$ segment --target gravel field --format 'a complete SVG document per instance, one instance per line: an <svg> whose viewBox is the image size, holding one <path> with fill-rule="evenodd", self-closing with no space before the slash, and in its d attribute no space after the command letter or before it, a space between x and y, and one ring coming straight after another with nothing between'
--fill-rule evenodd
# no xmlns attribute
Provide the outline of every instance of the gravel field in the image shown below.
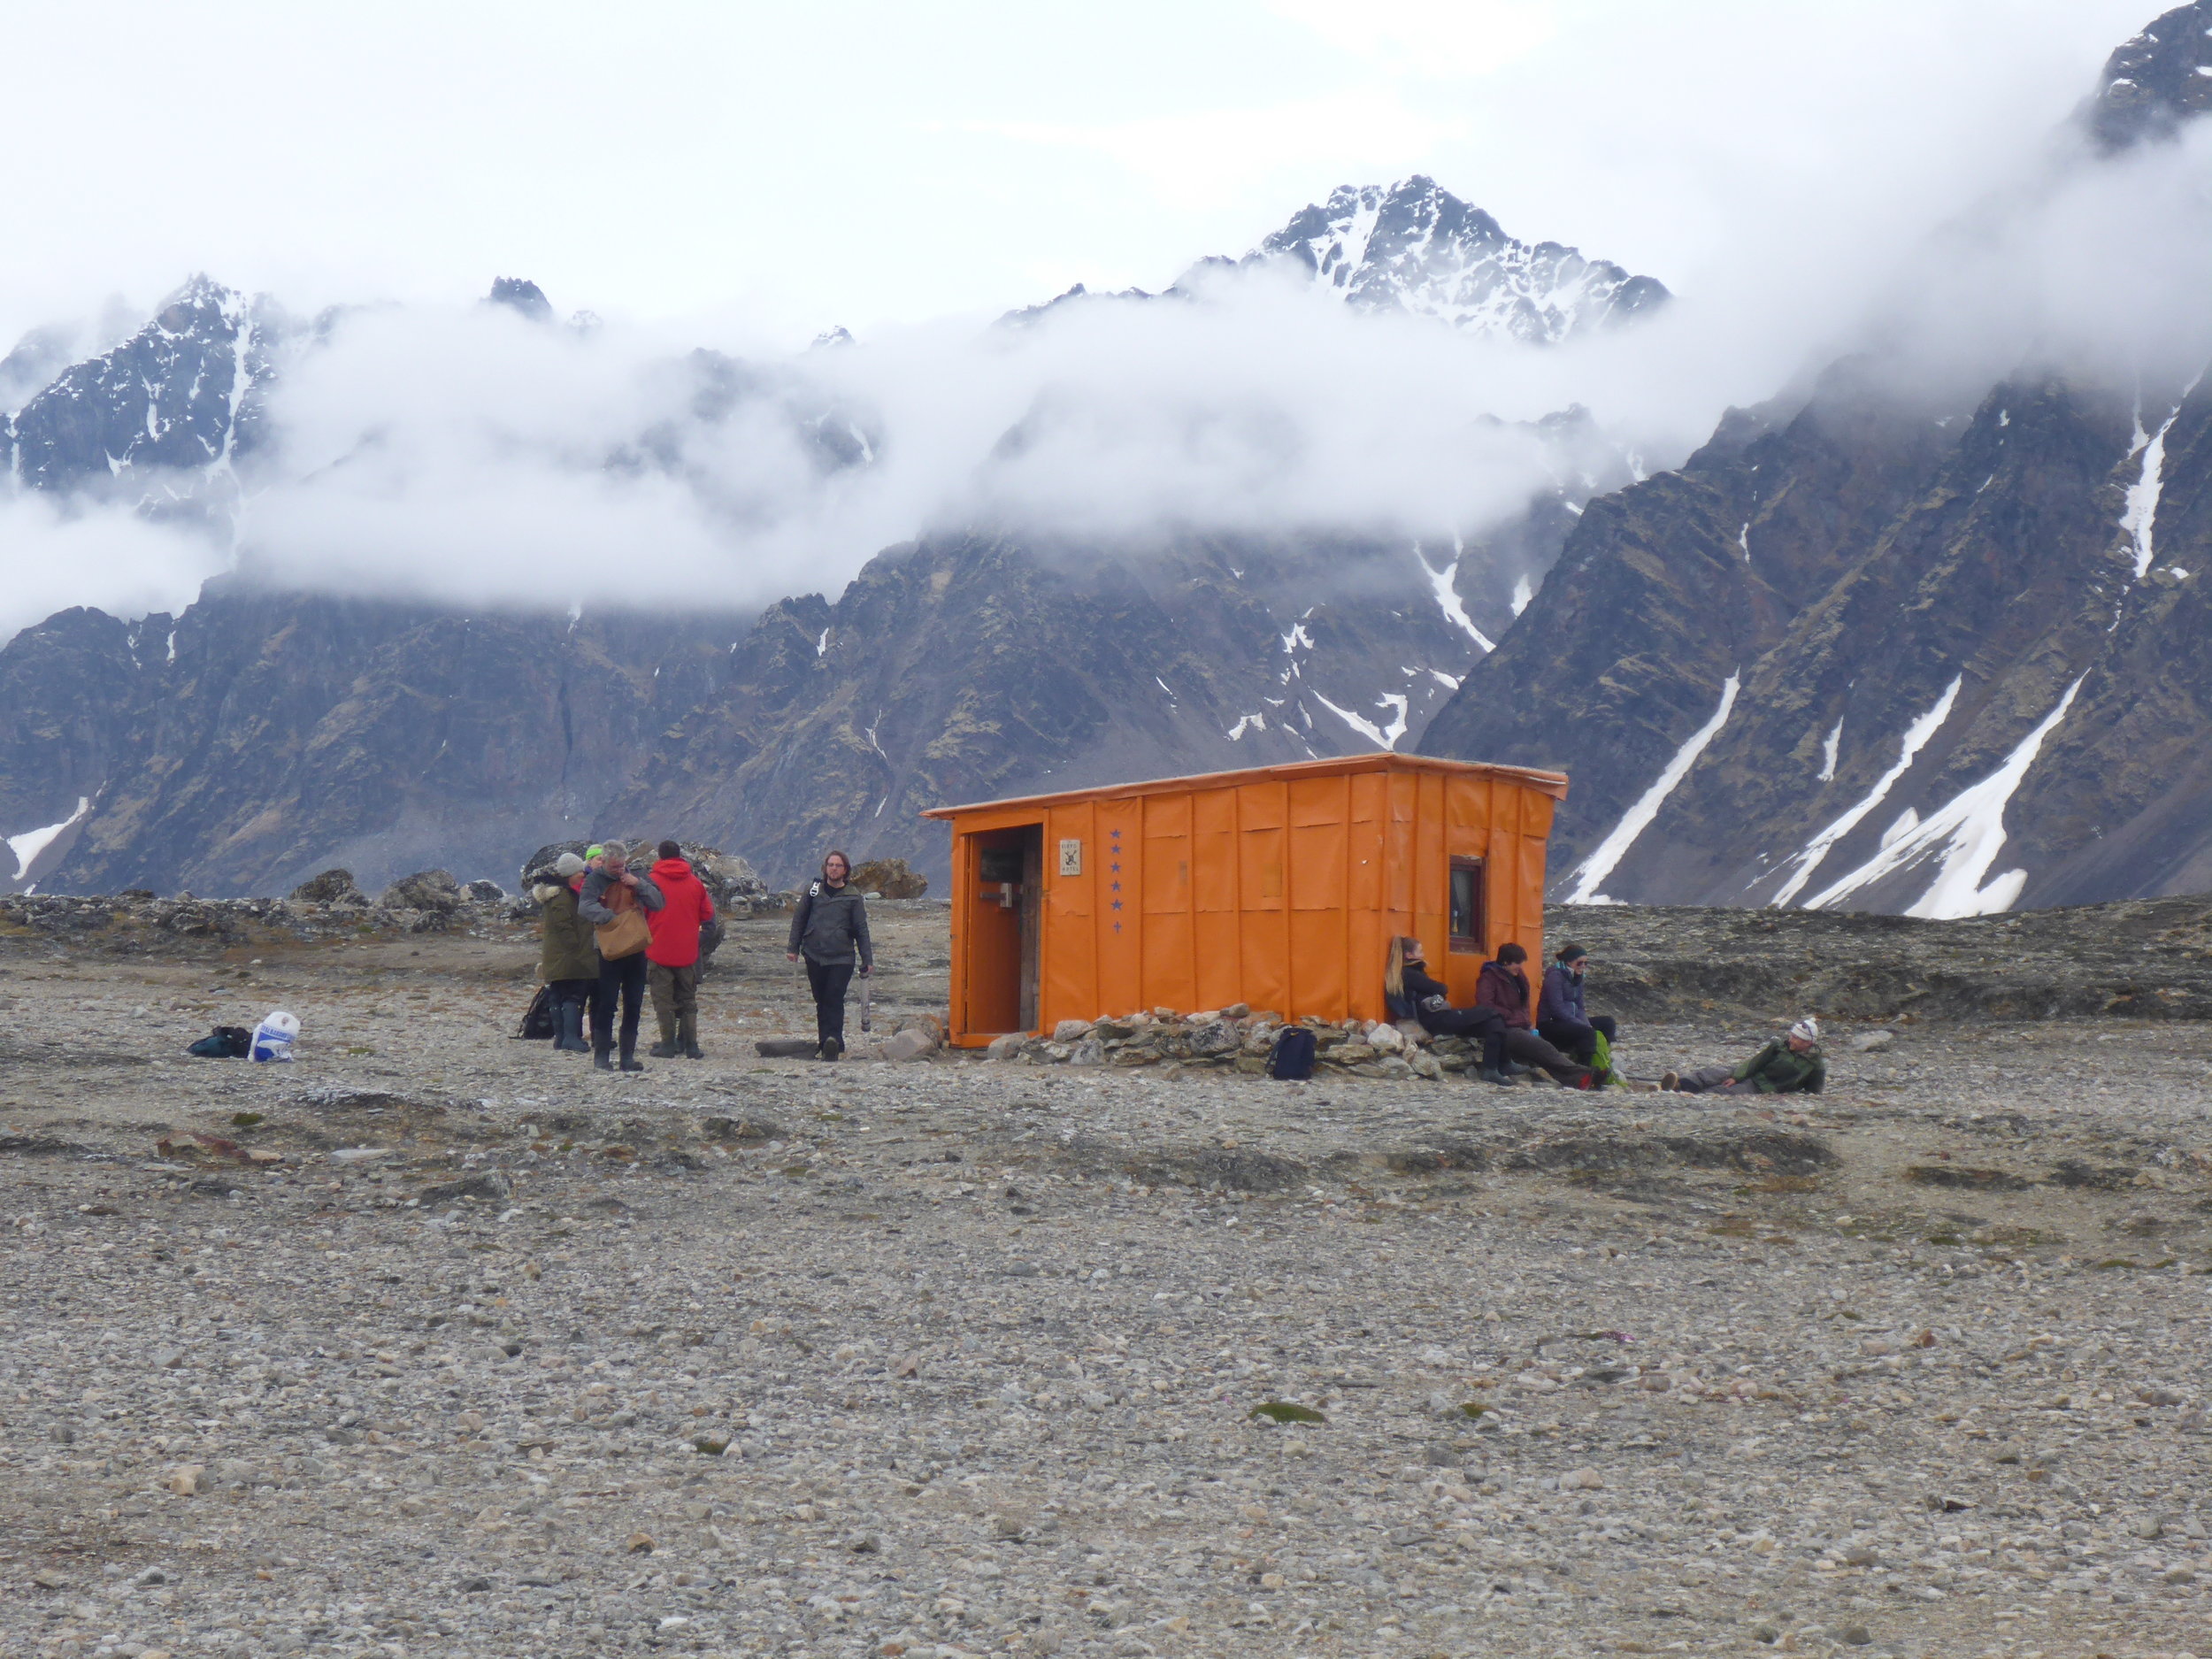
<svg viewBox="0 0 2212 1659"><path fill-rule="evenodd" d="M2212 1655L2212 1440L2205 1417L2212 1289L2211 1025L2190 1019L1832 1026L1831 1093L1771 1105L1336 1076L1298 1086L1193 1070L1045 1067L941 1056L909 1064L762 1062L751 1040L806 1025L776 916L737 923L701 999L707 1058L621 1077L511 1037L535 956L525 927L490 920L448 933L121 954L0 928L0 1652L11 1655L1572 1655L1598 1653ZM881 1031L943 1002L945 910L925 902L878 907ZM1636 1073L1740 1056L1789 1010L1739 1000L1695 1024L1631 1025L1622 1055ZM281 1005L303 1020L292 1065L188 1059L188 1041ZM1945 996L1974 1005L1964 956Z"/></svg>

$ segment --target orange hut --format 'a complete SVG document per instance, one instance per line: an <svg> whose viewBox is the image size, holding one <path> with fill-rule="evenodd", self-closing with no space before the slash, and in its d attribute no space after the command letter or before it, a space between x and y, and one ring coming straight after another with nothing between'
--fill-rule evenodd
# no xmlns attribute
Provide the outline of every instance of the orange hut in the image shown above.
<svg viewBox="0 0 2212 1659"><path fill-rule="evenodd" d="M1382 974L1388 938L1400 932L1420 937L1456 1003L1472 1001L1479 963L1506 940L1518 940L1541 963L1546 849L1555 803L1568 790L1561 773L1381 753L1110 787L929 810L952 826L951 1034L956 1044L979 1047L997 1035L1162 1006L1186 1012L1241 1002L1294 1018L1383 1018Z"/></svg>

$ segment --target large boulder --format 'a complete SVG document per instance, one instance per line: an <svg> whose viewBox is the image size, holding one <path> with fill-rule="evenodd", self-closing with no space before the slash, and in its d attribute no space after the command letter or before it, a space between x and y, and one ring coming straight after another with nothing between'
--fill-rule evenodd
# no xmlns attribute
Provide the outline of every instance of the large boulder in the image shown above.
<svg viewBox="0 0 2212 1659"><path fill-rule="evenodd" d="M378 902L383 908L449 914L464 902L465 896L456 879L450 872L440 869L416 872L396 880L380 895Z"/></svg>
<svg viewBox="0 0 2212 1659"><path fill-rule="evenodd" d="M326 905L340 904L366 907L369 902L366 896L358 887L351 872L342 868L334 868L324 872L296 887L288 896L295 903Z"/></svg>
<svg viewBox="0 0 2212 1659"><path fill-rule="evenodd" d="M850 880L861 892L879 895L887 899L910 899L923 897L928 890L926 878L911 869L903 859L894 857L864 861L852 870Z"/></svg>

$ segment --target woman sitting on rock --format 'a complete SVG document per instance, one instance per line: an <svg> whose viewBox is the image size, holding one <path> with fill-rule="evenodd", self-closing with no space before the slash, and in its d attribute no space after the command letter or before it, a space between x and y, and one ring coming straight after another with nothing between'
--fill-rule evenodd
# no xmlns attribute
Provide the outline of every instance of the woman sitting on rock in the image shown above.
<svg viewBox="0 0 2212 1659"><path fill-rule="evenodd" d="M1424 947L1418 938L1394 937L1387 951L1385 978L1386 1005L1394 1018L1415 1018L1432 1037L1460 1037L1479 1045L1481 1056L1478 1074L1484 1082L1504 1085L1512 1081L1504 1070L1504 1021L1495 1010L1488 1008L1453 1009L1447 987L1426 972Z"/></svg>
<svg viewBox="0 0 2212 1659"><path fill-rule="evenodd" d="M1791 1026L1785 1039L1770 1041L1752 1057L1733 1068L1718 1065L1682 1072L1668 1071L1659 1085L1665 1091L1734 1094L1824 1092L1825 1075L1824 1057L1818 1045L1819 1029L1816 1018L1806 1017Z"/></svg>
<svg viewBox="0 0 2212 1659"><path fill-rule="evenodd" d="M1530 987L1524 966L1527 959L1526 949L1515 941L1500 945L1496 958L1483 964L1478 981L1477 1007L1494 1009L1503 1019L1505 1053L1513 1062L1541 1068L1563 1086L1587 1090L1599 1086L1595 1073L1546 1041L1535 1030Z"/></svg>

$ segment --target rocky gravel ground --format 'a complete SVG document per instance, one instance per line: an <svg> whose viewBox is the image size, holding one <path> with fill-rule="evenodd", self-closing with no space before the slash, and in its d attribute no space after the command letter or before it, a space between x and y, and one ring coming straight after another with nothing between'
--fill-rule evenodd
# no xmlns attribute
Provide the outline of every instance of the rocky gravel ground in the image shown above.
<svg viewBox="0 0 2212 1659"><path fill-rule="evenodd" d="M42 1655L1528 1655L1835 1652L1939 1655L2212 1655L2206 1400L2212 1202L2205 1024L2106 1013L2081 1023L1839 1025L1828 1095L1756 1105L1356 1075L1298 1086L1191 1067L1048 1067L941 1055L907 1064L760 1061L751 1040L803 1024L774 917L738 924L702 997L708 1057L624 1078L511 1037L534 953L512 923L421 934L115 950L18 927L0 941L0 1652ZM1773 996L1631 1026L1623 1057L1635 1071L1737 1056L1793 1010L1786 974ZM945 911L926 902L879 908L884 1030L941 1004ZM288 1066L187 1059L188 1041L277 1005L302 1018L301 1058ZM1623 987L1664 951L1665 918L1609 916ZM1835 960L1874 960L1879 941L1837 935Z"/></svg>

